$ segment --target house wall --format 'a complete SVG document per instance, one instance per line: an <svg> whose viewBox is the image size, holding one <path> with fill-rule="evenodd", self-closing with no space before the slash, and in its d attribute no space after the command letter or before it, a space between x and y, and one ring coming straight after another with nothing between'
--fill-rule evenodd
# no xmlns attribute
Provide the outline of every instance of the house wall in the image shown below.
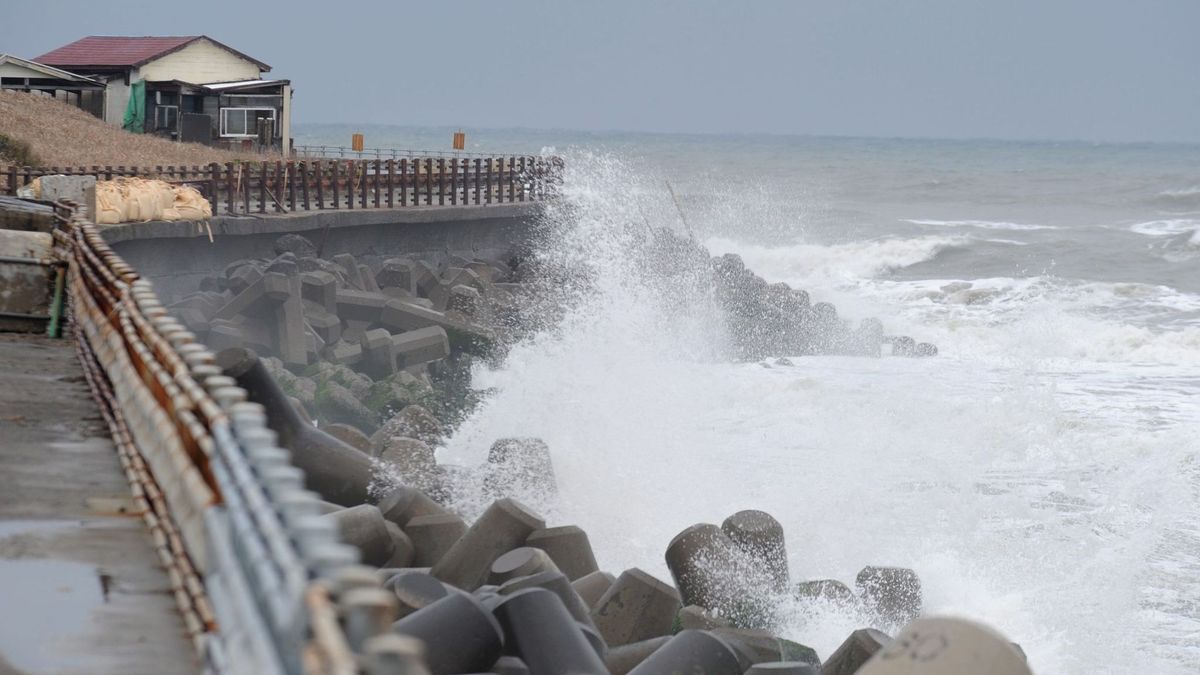
<svg viewBox="0 0 1200 675"><path fill-rule="evenodd" d="M106 91L104 109L104 119L107 123L119 127L123 124L124 114L130 98L130 88L122 75L117 75L108 80ZM138 69L133 69L130 74L129 82L133 82L140 78Z"/></svg>
<svg viewBox="0 0 1200 675"><path fill-rule="evenodd" d="M141 78L151 81L176 80L198 84L254 79L261 77L258 65L233 54L207 40L199 40L177 51L145 64L141 68Z"/></svg>
<svg viewBox="0 0 1200 675"><path fill-rule="evenodd" d="M282 108L280 113L281 137L280 139L282 152L287 156L290 150L291 116L291 108L292 90L290 85L284 85L282 88Z"/></svg>

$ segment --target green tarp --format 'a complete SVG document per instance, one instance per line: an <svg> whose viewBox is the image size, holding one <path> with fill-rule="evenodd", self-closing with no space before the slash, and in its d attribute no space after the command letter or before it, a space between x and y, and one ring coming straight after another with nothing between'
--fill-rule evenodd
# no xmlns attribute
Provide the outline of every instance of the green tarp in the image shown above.
<svg viewBox="0 0 1200 675"><path fill-rule="evenodd" d="M143 133L145 126L145 102L146 98L145 87L145 81L141 80L132 84L130 88L130 96L123 120L123 129L136 133Z"/></svg>

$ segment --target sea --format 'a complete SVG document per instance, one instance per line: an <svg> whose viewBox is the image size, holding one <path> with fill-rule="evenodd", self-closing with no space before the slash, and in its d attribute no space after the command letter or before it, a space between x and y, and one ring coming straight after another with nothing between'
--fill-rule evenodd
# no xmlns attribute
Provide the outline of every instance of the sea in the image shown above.
<svg viewBox="0 0 1200 675"><path fill-rule="evenodd" d="M831 578L851 584L866 564L911 567L922 579L926 613L982 620L1022 646L1035 673L1198 673L1200 661L1200 145L1174 145L466 129L468 151L558 154L567 162L561 200L547 211L547 258L590 267L594 282L557 325L516 345L501 363L477 368L474 382L489 393L438 454L446 464L478 464L499 436L538 436L551 447L559 495L523 495L555 525L577 524L588 532L602 568L617 573L633 566L670 580L662 553L681 529L753 507L773 514L785 528L792 580ZM702 242L715 255L734 253L764 279L806 289L814 301L833 302L845 320L879 317L887 332L938 345L937 358L800 356L745 363L716 357L722 322L703 308L666 311L662 292L632 268L630 224L675 230ZM828 656L865 618L846 606L784 603L780 633ZM368 147L448 150L454 129L298 124L296 144L346 145L351 133L364 132Z"/></svg>

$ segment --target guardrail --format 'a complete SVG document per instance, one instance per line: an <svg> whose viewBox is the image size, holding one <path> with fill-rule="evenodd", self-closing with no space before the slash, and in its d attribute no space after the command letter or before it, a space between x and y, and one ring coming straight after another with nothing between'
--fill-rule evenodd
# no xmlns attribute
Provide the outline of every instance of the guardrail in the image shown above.
<svg viewBox="0 0 1200 675"><path fill-rule="evenodd" d="M351 147L323 145L298 145L293 148L296 158L335 158L358 159L390 159L430 157L438 158L467 157L475 157L484 158L497 156L495 154L455 150L418 150L387 148L367 148L363 150L355 150Z"/></svg>
<svg viewBox="0 0 1200 675"><path fill-rule="evenodd" d="M195 186L210 201L215 215L264 214L333 209L402 208L422 206L484 205L543 201L556 194L562 178L562 159L551 156L464 157L431 157L361 160L305 160L215 163L201 166L110 167L0 167L0 183L8 194L13 194L36 178L46 175L93 175L106 180L121 176L156 178Z"/></svg>
<svg viewBox="0 0 1200 675"><path fill-rule="evenodd" d="M320 518L319 497L304 489L304 474L290 463L290 453L278 446L261 407L215 365L215 356L166 312L150 285L106 245L95 226L78 215L60 215L55 235L56 255L68 261L69 310L77 351L89 383L120 454L136 507L152 534L192 641L210 673L353 673L359 670L334 604L340 576L351 575L359 587L372 584L373 575L354 577L357 550L341 543L333 525Z"/></svg>

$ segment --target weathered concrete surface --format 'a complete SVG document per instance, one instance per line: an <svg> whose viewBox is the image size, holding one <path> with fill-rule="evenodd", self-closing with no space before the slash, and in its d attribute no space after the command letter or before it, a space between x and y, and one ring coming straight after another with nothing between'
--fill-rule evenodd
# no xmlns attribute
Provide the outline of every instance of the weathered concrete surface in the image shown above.
<svg viewBox="0 0 1200 675"><path fill-rule="evenodd" d="M430 206L384 209L311 211L262 216L216 217L211 219L212 243L204 226L194 222L148 222L105 227L102 233L108 243L143 276L152 280L160 297L169 302L187 292L195 291L202 277L223 269L228 263L241 258L274 258L273 244L280 235L291 233L303 235L319 246L325 259L344 252L359 256L451 254L487 258L501 257L528 249L542 206L539 202L473 206Z"/></svg>
<svg viewBox="0 0 1200 675"><path fill-rule="evenodd" d="M0 636L0 673L196 673L199 665L170 591L167 576L153 550L151 537L139 516L130 514L130 493L117 454L89 392L71 341L0 333L0 457Z"/></svg>

